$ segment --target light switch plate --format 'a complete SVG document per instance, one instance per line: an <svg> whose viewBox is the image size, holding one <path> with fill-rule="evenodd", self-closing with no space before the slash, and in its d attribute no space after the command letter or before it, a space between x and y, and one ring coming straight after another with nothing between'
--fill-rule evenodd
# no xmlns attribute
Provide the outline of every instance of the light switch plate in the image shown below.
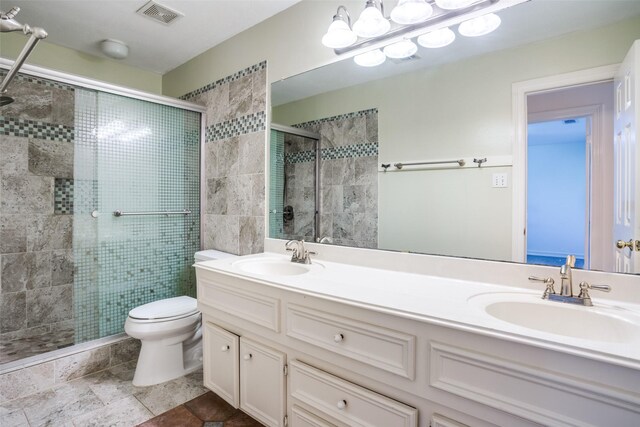
<svg viewBox="0 0 640 427"><path fill-rule="evenodd" d="M495 173L493 174L492 175L492 187L495 188L504 188L508 187L507 173Z"/></svg>

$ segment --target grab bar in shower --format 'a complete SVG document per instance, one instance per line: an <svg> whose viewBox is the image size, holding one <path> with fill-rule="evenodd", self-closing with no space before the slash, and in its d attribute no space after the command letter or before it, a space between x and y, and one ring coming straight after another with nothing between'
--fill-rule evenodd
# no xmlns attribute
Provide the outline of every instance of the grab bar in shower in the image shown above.
<svg viewBox="0 0 640 427"><path fill-rule="evenodd" d="M192 213L192 211L188 209L185 209L181 211L161 211L139 212L124 212L121 210L117 210L113 212L114 217L128 216L132 216L155 215L163 215L167 216L172 215L188 215Z"/></svg>

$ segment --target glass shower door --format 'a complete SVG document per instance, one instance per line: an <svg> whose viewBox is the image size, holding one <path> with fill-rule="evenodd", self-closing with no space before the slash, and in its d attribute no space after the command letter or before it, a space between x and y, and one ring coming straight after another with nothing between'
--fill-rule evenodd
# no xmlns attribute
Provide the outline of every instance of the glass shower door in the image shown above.
<svg viewBox="0 0 640 427"><path fill-rule="evenodd" d="M182 295L195 296L195 278L192 267L194 254L199 248L199 205L200 113L106 93L82 90L77 94L76 139L76 213L74 223L74 253L77 271L74 286L74 302L76 313L76 343L122 332L128 312L134 307L157 300ZM121 216L114 215L116 211L122 212Z"/></svg>

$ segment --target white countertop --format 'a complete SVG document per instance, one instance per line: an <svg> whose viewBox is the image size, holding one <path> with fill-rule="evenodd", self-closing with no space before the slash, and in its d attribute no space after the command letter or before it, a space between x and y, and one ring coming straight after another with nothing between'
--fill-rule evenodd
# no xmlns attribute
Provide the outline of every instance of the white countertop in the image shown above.
<svg viewBox="0 0 640 427"><path fill-rule="evenodd" d="M635 369L640 369L640 305L599 298L601 293L591 292L594 307L585 307L548 301L542 302L546 304L557 304L573 310L622 310L631 328L639 330L634 339L625 342L597 341L544 332L523 327L497 319L484 312L480 305L473 303L473 298L481 294L496 293L516 293L516 297L533 296L537 302L542 293L516 287L379 269L313 259L314 268L309 273L289 276L271 276L242 272L234 263L253 259L268 258L289 261L289 256L269 252L242 257L197 263L195 267L243 278L247 278L265 285L281 288L415 320L444 326L590 358Z"/></svg>

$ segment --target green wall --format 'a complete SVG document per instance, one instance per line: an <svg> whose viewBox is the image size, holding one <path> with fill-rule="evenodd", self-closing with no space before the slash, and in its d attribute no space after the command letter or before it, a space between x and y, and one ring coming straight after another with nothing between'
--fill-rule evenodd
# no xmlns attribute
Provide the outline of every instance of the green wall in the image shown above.
<svg viewBox="0 0 640 427"><path fill-rule="evenodd" d="M45 41L38 42L38 44L28 58L26 63L109 83L156 94L162 94L162 75L120 63L118 61L91 55ZM15 59L22 49L28 39L25 35L15 33L1 33L0 38L0 57L11 59Z"/></svg>

